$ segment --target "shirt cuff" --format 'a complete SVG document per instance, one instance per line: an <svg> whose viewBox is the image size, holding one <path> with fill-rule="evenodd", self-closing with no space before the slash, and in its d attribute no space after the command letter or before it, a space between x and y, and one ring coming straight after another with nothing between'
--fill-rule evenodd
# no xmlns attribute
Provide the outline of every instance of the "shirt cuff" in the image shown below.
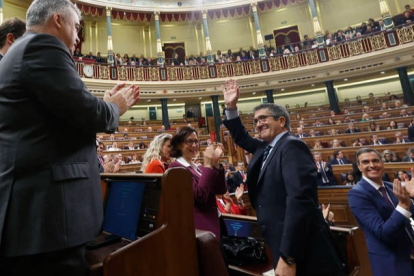
<svg viewBox="0 0 414 276"><path fill-rule="evenodd" d="M231 111L226 109L225 112L227 120L231 120L236 118L239 117L239 113L238 110Z"/></svg>
<svg viewBox="0 0 414 276"><path fill-rule="evenodd" d="M397 211L399 212L407 218L410 218L412 215L413 214L409 211L400 206L397 205L396 210Z"/></svg>

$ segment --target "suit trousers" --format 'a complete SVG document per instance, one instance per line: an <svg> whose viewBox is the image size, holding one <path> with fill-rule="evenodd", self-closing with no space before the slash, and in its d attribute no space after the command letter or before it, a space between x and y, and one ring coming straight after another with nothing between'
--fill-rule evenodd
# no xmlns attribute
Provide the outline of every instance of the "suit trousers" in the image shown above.
<svg viewBox="0 0 414 276"><path fill-rule="evenodd" d="M84 276L88 275L88 266L85 255L85 246L83 243L82 245L62 250L38 254L33 255L10 257L0 257L0 276L31 276L35 275L50 276Z"/></svg>

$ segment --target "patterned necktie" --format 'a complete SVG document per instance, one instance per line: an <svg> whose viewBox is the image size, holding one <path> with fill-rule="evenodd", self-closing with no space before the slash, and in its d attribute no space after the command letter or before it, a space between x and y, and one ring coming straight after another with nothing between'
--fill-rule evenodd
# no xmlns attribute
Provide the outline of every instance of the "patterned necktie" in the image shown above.
<svg viewBox="0 0 414 276"><path fill-rule="evenodd" d="M321 174L322 174L323 182L324 183L328 183L329 181L329 180L326 173L325 169L323 165L323 162L320 162Z"/></svg>
<svg viewBox="0 0 414 276"><path fill-rule="evenodd" d="M263 155L262 164L264 164L272 147L273 146L268 145L264 150Z"/></svg>
<svg viewBox="0 0 414 276"><path fill-rule="evenodd" d="M388 196L386 192L386 190L384 186L381 186L379 189L379 190L386 201L394 208L395 208L394 204L391 201Z"/></svg>

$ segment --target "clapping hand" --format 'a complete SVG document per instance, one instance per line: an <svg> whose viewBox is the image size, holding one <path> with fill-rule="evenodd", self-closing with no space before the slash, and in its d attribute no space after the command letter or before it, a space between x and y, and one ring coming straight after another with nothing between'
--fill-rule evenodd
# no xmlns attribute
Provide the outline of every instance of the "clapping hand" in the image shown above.
<svg viewBox="0 0 414 276"><path fill-rule="evenodd" d="M225 102L226 108L236 108L237 103L239 98L239 88L237 80L230 79L225 82L225 85L222 85L221 87Z"/></svg>
<svg viewBox="0 0 414 276"><path fill-rule="evenodd" d="M409 180L405 181L405 188L407 192L408 192L410 197L414 198L414 168L411 168L411 180Z"/></svg>
<svg viewBox="0 0 414 276"><path fill-rule="evenodd" d="M238 203L239 202L240 202L242 197L244 193L244 185L242 184L240 184L240 186L236 188L235 196Z"/></svg>
<svg viewBox="0 0 414 276"><path fill-rule="evenodd" d="M403 187L399 179L395 178L393 184L393 192L399 202L398 205L407 210L410 210L411 201L410 200L409 193L407 193L407 191L405 187ZM413 183L409 183L413 181L409 181L406 185L408 184L412 187Z"/></svg>
<svg viewBox="0 0 414 276"><path fill-rule="evenodd" d="M104 101L109 102L115 103L118 107L120 112L120 115L123 115L127 110L138 102L139 98L139 86L133 85L126 87L126 83L120 83L115 86L111 91L106 91L104 95Z"/></svg>
<svg viewBox="0 0 414 276"><path fill-rule="evenodd" d="M213 166L214 167L218 169L219 167L219 159L223 151L222 147L220 146L219 146L215 148L214 145L211 145L207 147L204 153L204 166L209 167Z"/></svg>

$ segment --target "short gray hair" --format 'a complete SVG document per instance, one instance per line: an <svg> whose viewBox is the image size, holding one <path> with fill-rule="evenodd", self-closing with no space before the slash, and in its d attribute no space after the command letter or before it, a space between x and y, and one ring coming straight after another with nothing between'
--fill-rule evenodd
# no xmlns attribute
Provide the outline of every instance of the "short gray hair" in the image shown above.
<svg viewBox="0 0 414 276"><path fill-rule="evenodd" d="M269 110L270 114L274 117L278 117L282 116L285 117L286 121L285 124L285 128L289 130L290 128L290 119L289 114L286 109L287 108L271 103L264 103L255 107L253 111L254 113L258 111L259 110L265 109Z"/></svg>
<svg viewBox="0 0 414 276"><path fill-rule="evenodd" d="M26 16L26 25L27 29L34 27L41 26L45 26L47 22L54 14L59 13L63 15L69 15L69 11L72 9L76 13L79 18L81 18L81 13L79 9L69 0L34 0L28 10Z"/></svg>

